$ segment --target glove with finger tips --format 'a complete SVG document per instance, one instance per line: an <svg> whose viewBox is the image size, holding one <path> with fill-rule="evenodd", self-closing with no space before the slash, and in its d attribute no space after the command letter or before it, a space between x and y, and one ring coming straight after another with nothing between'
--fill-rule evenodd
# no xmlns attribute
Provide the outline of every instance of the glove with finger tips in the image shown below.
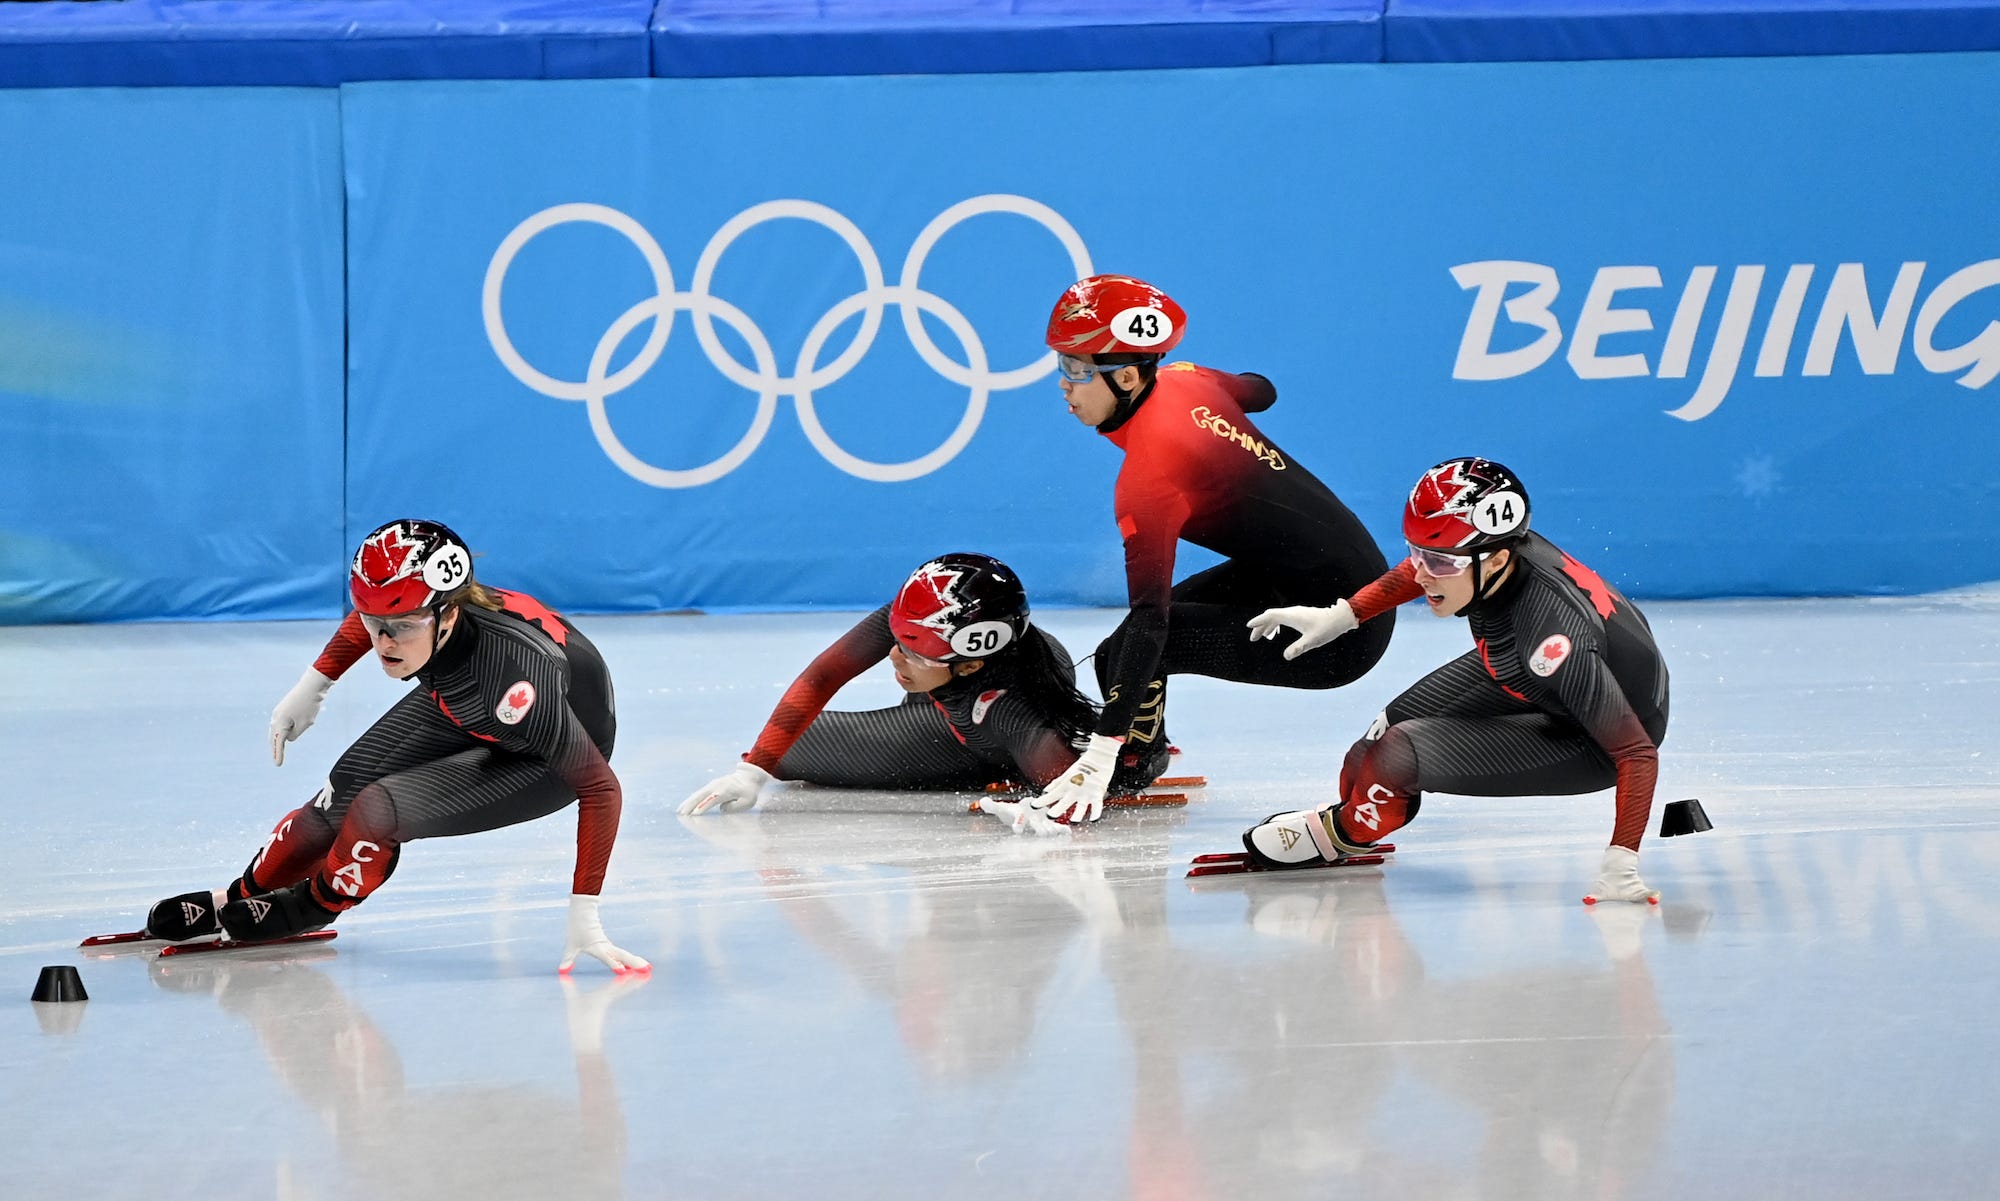
<svg viewBox="0 0 2000 1201"><path fill-rule="evenodd" d="M773 780L769 772L745 760L730 772L697 790L681 803L677 811L680 816L696 816L713 811L727 813L750 809L757 804L762 788Z"/></svg>
<svg viewBox="0 0 2000 1201"><path fill-rule="evenodd" d="M1268 609L1247 621L1251 641L1275 639L1286 628L1299 630L1299 638L1283 650L1283 657L1289 662L1358 628L1359 623L1346 599L1329 607L1295 606Z"/></svg>
<svg viewBox="0 0 2000 1201"><path fill-rule="evenodd" d="M270 746L274 764L282 766L285 744L296 739L312 726L334 680L309 667L300 679L275 707L270 720Z"/></svg>
<svg viewBox="0 0 2000 1201"><path fill-rule="evenodd" d="M980 800L981 809L1007 823L1014 833L1031 833L1042 836L1062 835L1070 832L1070 827L1049 817L1045 811L1037 809L1027 800L1015 802L986 797Z"/></svg>
<svg viewBox="0 0 2000 1201"><path fill-rule="evenodd" d="M580 953L597 959L617 973L623 974L629 971L650 971L652 965L648 961L613 944L603 930L598 912L600 897L575 893L571 897L564 952L558 971L564 974L570 973Z"/></svg>
<svg viewBox="0 0 2000 1201"><path fill-rule="evenodd" d="M1030 810L1056 821L1096 821L1101 817L1106 791L1124 740L1098 734L1092 736L1081 755L1037 796L1030 801L1016 821L1016 831L1022 830Z"/></svg>
<svg viewBox="0 0 2000 1201"><path fill-rule="evenodd" d="M1637 872L1638 852L1621 846L1613 845L1607 847L1596 883L1584 898L1584 903L1593 905L1602 900L1612 900L1658 904L1659 893L1646 885Z"/></svg>

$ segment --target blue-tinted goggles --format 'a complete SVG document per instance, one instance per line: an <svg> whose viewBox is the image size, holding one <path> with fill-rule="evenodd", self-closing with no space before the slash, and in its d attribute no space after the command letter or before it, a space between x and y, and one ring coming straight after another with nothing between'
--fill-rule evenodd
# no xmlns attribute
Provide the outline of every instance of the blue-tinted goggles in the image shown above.
<svg viewBox="0 0 2000 1201"><path fill-rule="evenodd" d="M1133 365L1129 363L1096 365L1086 358L1070 355L1058 354L1057 359L1057 370L1062 379L1072 383L1080 384L1089 382L1094 375L1114 372L1122 367Z"/></svg>

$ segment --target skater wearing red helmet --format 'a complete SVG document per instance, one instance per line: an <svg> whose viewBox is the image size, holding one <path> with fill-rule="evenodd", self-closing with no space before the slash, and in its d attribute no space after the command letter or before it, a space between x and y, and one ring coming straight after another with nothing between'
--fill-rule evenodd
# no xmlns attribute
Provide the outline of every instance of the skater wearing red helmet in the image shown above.
<svg viewBox="0 0 2000 1201"><path fill-rule="evenodd" d="M1330 489L1260 431L1246 415L1270 408L1277 389L1260 374L1232 374L1184 362L1160 363L1183 337L1188 317L1177 303L1149 283L1125 276L1099 275L1075 283L1063 294L1051 314L1045 342L1057 352L1062 391L1071 414L1112 441L1126 454L1114 492L1115 519L1123 539L1130 612L1097 652L1096 671L1106 704L1085 752L1034 804L1056 817L1097 818L1110 774L1119 763L1165 763L1164 703L1167 677L1182 673L1285 687L1323 689L1349 684L1371 668L1387 648L1394 616L1320 653L1297 659L1240 637L1245 620L1275 605L1321 605L1352 592L1381 574L1387 563L1370 534ZM1229 561L1174 583L1172 568L1182 539L1217 552Z"/></svg>
<svg viewBox="0 0 2000 1201"><path fill-rule="evenodd" d="M971 790L1018 780L1040 789L1071 763L1096 720L1096 708L1076 690L1072 660L1059 641L1030 623L1027 595L1010 567L986 555L960 551L925 562L909 576L891 603L873 611L818 657L790 686L742 764L688 796L678 811L684 816L749 809L774 777L839 788ZM848 682L886 657L907 696L900 706L864 712L823 712L824 704ZM989 810L1013 819L1015 805L988 800ZM1152 781L1121 773L1120 787L1139 788Z"/></svg>
<svg viewBox="0 0 2000 1201"><path fill-rule="evenodd" d="M146 924L150 936L176 941L218 934L246 942L286 937L325 926L373 893L394 872L402 842L510 826L578 805L578 845L562 971L585 953L621 972L650 965L608 941L598 917L599 895L620 820L623 791L608 764L616 729L611 679L595 647L568 621L525 594L488 588L474 579L471 553L457 535L438 522L400 519L371 532L354 556L349 581L354 608L302 682L281 702L272 722L272 755L282 764L283 745L310 726L330 683L371 650L391 678L416 680L420 687L394 705L336 761L326 786L311 802L283 818L244 872L223 889L190 893L155 904Z"/></svg>
<svg viewBox="0 0 2000 1201"><path fill-rule="evenodd" d="M1271 639L1286 627L1303 632L1285 654L1302 654L1421 595L1435 615L1467 617L1476 649L1432 672L1394 700L1345 757L1337 803L1311 811L1278 814L1245 834L1246 850L1265 866L1308 866L1362 852L1416 816L1425 789L1475 796L1570 795L1616 786L1616 819L1591 900L1654 901L1637 872L1638 850L1651 809L1668 712L1668 673L1642 612L1595 573L1531 530L1528 492L1511 470L1482 458L1447 460L1424 474L1411 493L1402 522L1410 557L1334 609L1276 608L1252 621L1252 638Z"/></svg>

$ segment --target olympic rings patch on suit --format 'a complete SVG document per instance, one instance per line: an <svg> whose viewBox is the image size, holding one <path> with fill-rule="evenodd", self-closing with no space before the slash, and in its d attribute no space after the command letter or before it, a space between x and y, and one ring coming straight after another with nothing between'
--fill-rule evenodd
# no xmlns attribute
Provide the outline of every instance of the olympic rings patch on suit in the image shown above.
<svg viewBox="0 0 2000 1201"><path fill-rule="evenodd" d="M556 204L524 219L500 242L487 269L481 294L486 335L501 362L518 381L552 399L585 402L594 434L608 457L629 476L655 487L684 488L708 484L729 474L757 449L773 422L780 397L790 396L808 440L831 465L860 478L887 483L917 478L943 467L969 443L980 424L990 392L1025 387L1055 370L1053 350L1024 366L1002 371L991 370L983 342L960 310L919 285L924 261L943 235L972 216L1008 212L1038 222L1058 240L1069 257L1074 279L1094 275L1088 250L1074 228L1051 207L1023 196L997 193L969 198L946 209L920 231L903 263L898 284L888 285L872 244L848 218L823 204L799 199L772 200L750 207L726 222L703 248L688 291L678 291L670 265L659 243L633 217L607 206L588 203ZM582 381L559 380L538 370L519 353L505 327L500 305L507 271L526 244L550 228L578 222L602 225L624 236L644 256L656 293L627 308L600 336ZM860 458L839 445L820 424L812 395L846 376L870 350L888 305L899 306L906 336L922 358L941 378L970 390L964 416L942 444L918 458L887 464ZM708 291L721 257L736 238L757 225L781 219L809 220L844 240L863 270L865 288L830 307L810 329L790 375L780 373L772 347L760 328L741 309ZM623 444L611 426L604 402L641 379L659 359L679 311L689 312L697 339L711 364L727 379L758 395L758 407L747 433L723 455L698 467L674 470L647 463ZM967 362L955 362L932 341L918 314L932 314L961 342ZM853 341L823 367L818 358L833 331L858 312L862 320ZM653 324L636 356L614 373L610 361L623 339L648 320ZM739 363L715 332L718 318L748 345L754 365Z"/></svg>

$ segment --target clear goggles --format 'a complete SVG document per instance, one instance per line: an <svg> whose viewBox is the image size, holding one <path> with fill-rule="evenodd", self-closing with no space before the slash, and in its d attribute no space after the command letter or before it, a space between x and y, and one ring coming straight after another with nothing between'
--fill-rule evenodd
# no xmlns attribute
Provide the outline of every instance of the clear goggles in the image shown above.
<svg viewBox="0 0 2000 1201"><path fill-rule="evenodd" d="M1457 576L1468 570L1474 561L1475 556L1454 554L1434 549L1409 544L1411 562L1433 577Z"/></svg>
<svg viewBox="0 0 2000 1201"><path fill-rule="evenodd" d="M386 635L393 640L400 642L418 634L437 620L434 612L426 611L422 613L389 617L360 614L360 620L371 637Z"/></svg>
<svg viewBox="0 0 2000 1201"><path fill-rule="evenodd" d="M893 649L916 666L927 668L939 668L951 666L948 661L930 658L914 651L897 639L894 644Z"/></svg>
<svg viewBox="0 0 2000 1201"><path fill-rule="evenodd" d="M1134 365L1129 363L1095 365L1089 359L1073 355L1057 354L1057 371L1062 379L1071 383L1080 384L1089 382L1094 375L1114 372L1122 367Z"/></svg>

